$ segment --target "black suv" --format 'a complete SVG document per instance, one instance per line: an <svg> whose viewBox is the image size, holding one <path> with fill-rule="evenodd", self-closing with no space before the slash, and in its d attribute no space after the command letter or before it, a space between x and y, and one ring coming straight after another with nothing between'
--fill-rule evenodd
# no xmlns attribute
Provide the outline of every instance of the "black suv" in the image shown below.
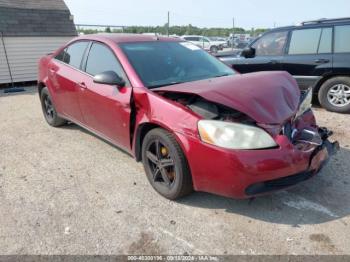
<svg viewBox="0 0 350 262"><path fill-rule="evenodd" d="M293 26L273 29L264 34L253 42L237 56L218 56L221 60L230 65L240 73L245 73L258 71L277 70L285 70L294 76L302 90L313 87L314 94L318 96L319 101L322 106L328 110L337 112L346 113L350 113L350 18L341 18L337 19L324 19L313 21L304 22L299 26Z"/></svg>

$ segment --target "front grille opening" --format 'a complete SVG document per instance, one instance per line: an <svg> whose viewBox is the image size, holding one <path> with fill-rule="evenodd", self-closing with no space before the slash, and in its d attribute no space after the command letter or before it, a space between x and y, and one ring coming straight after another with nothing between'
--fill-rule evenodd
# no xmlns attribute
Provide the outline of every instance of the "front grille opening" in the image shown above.
<svg viewBox="0 0 350 262"><path fill-rule="evenodd" d="M274 191L279 190L295 185L308 179L312 177L315 174L312 172L304 172L298 174L272 180L270 180L253 184L247 187L245 191L246 195L251 196L259 194L266 193Z"/></svg>
<svg viewBox="0 0 350 262"><path fill-rule="evenodd" d="M292 136L293 130L292 124L289 122L287 122L283 127L281 133L286 136L287 136L287 138L291 141L293 140Z"/></svg>

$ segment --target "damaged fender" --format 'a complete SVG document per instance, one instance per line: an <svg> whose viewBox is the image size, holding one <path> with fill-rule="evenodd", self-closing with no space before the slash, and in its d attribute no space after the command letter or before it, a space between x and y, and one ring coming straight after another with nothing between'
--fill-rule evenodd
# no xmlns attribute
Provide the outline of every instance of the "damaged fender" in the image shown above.
<svg viewBox="0 0 350 262"><path fill-rule="evenodd" d="M133 91L134 108L133 113L134 123L131 132L133 134L132 141L133 154L138 162L140 159L140 149L142 145L140 139L140 133L142 130L143 126L158 126L163 128L174 134L176 139L180 142L176 134L177 133L192 137L198 137L198 133L193 130L197 130L198 116L188 108L170 100L167 100L156 94L136 88ZM179 143L181 147L185 147L185 144ZM182 149L186 151L186 148Z"/></svg>

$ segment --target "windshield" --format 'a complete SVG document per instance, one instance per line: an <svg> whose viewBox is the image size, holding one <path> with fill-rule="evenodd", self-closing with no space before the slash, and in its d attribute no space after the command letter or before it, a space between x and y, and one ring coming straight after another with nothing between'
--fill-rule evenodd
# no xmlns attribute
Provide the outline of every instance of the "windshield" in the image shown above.
<svg viewBox="0 0 350 262"><path fill-rule="evenodd" d="M226 76L234 74L233 70L200 48L193 44L188 42L150 42L122 43L120 46L146 87L152 88L174 84L187 82L218 77Z"/></svg>

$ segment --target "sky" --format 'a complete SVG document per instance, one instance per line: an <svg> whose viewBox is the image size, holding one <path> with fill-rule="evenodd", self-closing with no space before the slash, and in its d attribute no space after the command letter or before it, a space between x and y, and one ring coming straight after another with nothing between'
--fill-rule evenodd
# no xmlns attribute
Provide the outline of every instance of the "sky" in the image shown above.
<svg viewBox="0 0 350 262"><path fill-rule="evenodd" d="M170 25L186 25L190 24L200 27L232 27L234 17L236 27L241 27L246 29L257 28L271 28L275 26L281 26L292 25L304 21L325 18L350 17L350 0L344 0L260 0L196 0L111 0L65 0L65 1L74 17L75 23L82 24L117 25L140 25L145 26L164 25L167 21L167 12L170 11Z"/></svg>

